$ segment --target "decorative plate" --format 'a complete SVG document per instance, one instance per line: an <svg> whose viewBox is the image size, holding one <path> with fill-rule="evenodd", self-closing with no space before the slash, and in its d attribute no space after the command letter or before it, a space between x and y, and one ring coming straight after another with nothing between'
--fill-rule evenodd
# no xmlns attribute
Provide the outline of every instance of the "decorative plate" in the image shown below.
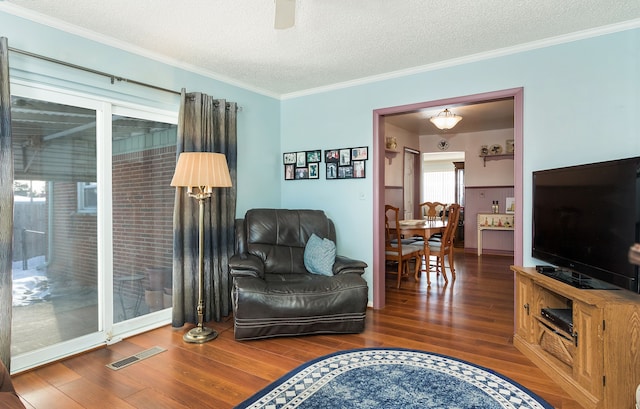
<svg viewBox="0 0 640 409"><path fill-rule="evenodd" d="M449 146L449 142L447 140L443 139L442 139L438 142L437 147L441 150L447 150Z"/></svg>
<svg viewBox="0 0 640 409"><path fill-rule="evenodd" d="M498 144L495 144L491 146L490 151L491 154L497 155L502 153L502 146Z"/></svg>
<svg viewBox="0 0 640 409"><path fill-rule="evenodd" d="M511 154L509 153L514 153L514 140L512 139L507 139L505 144L506 148L506 153Z"/></svg>

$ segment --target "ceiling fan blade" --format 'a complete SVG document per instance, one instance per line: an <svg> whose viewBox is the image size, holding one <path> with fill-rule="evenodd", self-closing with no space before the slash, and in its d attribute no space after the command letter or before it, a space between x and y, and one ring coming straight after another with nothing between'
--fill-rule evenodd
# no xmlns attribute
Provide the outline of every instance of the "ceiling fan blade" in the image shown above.
<svg viewBox="0 0 640 409"><path fill-rule="evenodd" d="M295 22L295 0L275 0L275 23L274 25L275 29L285 29L293 27Z"/></svg>

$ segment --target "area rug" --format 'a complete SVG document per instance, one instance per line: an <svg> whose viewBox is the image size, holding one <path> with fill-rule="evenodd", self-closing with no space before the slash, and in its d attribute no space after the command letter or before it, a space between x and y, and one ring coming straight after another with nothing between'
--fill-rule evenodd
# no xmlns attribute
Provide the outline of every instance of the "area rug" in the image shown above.
<svg viewBox="0 0 640 409"><path fill-rule="evenodd" d="M379 349L367 348L343 351L318 358L297 368L240 404L235 409L274 409L297 408L313 409L328 408L438 408L461 409L467 408L482 409L507 408L520 409L554 409L549 404L519 384L489 369L449 357L417 350L389 348Z"/></svg>

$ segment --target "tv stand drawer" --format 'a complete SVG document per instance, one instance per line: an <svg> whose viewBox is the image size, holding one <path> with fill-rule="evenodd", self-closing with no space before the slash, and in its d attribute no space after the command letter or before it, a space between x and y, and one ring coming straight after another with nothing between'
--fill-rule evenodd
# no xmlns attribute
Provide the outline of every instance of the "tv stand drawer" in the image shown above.
<svg viewBox="0 0 640 409"><path fill-rule="evenodd" d="M547 352L560 361L571 368L573 368L574 362L574 357L576 353L576 347L574 339L569 339L558 331L542 322L538 322L539 338L538 343L543 350Z"/></svg>

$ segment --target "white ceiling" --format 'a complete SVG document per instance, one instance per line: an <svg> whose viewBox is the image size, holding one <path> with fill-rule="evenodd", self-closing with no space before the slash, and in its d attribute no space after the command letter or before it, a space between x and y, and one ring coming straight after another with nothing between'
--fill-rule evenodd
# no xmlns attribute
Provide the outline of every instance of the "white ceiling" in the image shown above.
<svg viewBox="0 0 640 409"><path fill-rule="evenodd" d="M418 135L446 135L485 131L495 129L506 129L514 127L514 102L512 97L507 99L457 106L451 105L426 109L413 112L385 116L386 122L404 129ZM436 127L428 119L436 115L445 108L448 108L453 113L463 118L455 127L449 130L441 130Z"/></svg>
<svg viewBox="0 0 640 409"><path fill-rule="evenodd" d="M165 0L0 0L0 9L207 75L262 93L279 97L355 81L411 72L548 44L620 29L629 25L640 26L640 0L449 0L297 0L295 27L285 30L274 30L274 0L190 0L186 2Z"/></svg>

